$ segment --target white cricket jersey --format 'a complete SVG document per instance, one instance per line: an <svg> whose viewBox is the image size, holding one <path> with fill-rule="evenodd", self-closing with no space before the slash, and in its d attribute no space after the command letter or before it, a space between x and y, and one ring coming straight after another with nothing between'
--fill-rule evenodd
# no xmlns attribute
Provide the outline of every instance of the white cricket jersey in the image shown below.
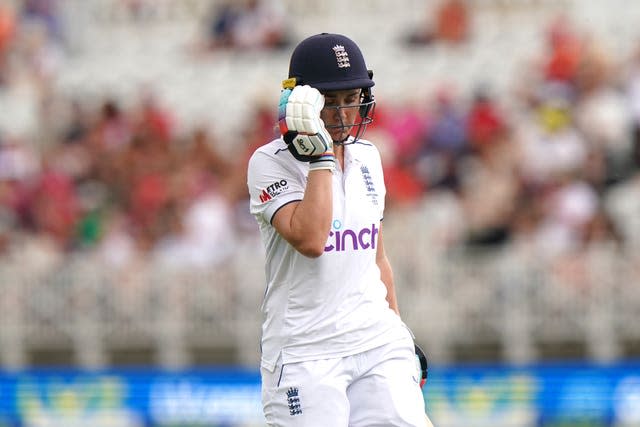
<svg viewBox="0 0 640 427"><path fill-rule="evenodd" d="M279 357L285 363L344 356L358 353L406 336L403 323L386 302L386 288L381 280L376 261L377 239L383 214L386 191L379 152L372 143L362 140L344 146L344 172L336 162L336 170L333 174L333 221L323 255L317 258L309 258L296 251L270 224L276 211L286 204L303 198L308 172L308 163L298 161L288 151L284 140L277 139L257 149L249 161L248 178L251 212L257 219L266 253L266 276L267 282L262 309L263 315L262 338L262 366L272 371Z"/></svg>

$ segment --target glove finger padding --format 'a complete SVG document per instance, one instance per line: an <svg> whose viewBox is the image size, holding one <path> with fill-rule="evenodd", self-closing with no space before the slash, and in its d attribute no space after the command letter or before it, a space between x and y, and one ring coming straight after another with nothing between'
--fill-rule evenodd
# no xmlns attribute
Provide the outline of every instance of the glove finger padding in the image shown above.
<svg viewBox="0 0 640 427"><path fill-rule="evenodd" d="M301 161L313 162L323 157L325 162L328 156L333 156L333 142L320 117L320 113L324 105L324 96L315 88L306 85L304 86L296 86L293 90L285 89L281 95L279 109L279 125L285 141L295 158Z"/></svg>
<svg viewBox="0 0 640 427"><path fill-rule="evenodd" d="M309 86L298 86L293 89L286 106L286 119L289 130L294 130L300 133L311 134L317 134L324 126L320 119L320 113L324 105L324 97L318 90Z"/></svg>

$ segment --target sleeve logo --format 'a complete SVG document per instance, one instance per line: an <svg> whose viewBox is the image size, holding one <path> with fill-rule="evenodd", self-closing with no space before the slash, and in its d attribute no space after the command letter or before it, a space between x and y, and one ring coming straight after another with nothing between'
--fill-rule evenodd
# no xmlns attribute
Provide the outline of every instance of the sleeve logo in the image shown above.
<svg viewBox="0 0 640 427"><path fill-rule="evenodd" d="M284 193L289 188L286 180L282 179L282 180L276 182L261 190L259 197L261 203L265 203L271 200L280 194Z"/></svg>

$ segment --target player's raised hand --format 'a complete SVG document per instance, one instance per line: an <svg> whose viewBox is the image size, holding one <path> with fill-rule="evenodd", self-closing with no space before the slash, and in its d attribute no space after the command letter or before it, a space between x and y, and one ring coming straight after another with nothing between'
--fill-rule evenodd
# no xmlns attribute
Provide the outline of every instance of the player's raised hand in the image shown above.
<svg viewBox="0 0 640 427"><path fill-rule="evenodd" d="M335 169L335 157L333 151L333 142L319 114L324 106L324 96L316 89L304 84L291 89L283 89L279 105L279 126L284 139L295 158L301 161L310 162L310 169Z"/></svg>

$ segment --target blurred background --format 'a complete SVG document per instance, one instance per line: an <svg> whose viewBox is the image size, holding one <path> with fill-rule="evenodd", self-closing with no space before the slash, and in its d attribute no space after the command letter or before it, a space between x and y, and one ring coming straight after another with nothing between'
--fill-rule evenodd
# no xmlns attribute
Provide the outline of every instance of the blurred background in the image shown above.
<svg viewBox="0 0 640 427"><path fill-rule="evenodd" d="M261 300L264 288L263 253L255 220L249 215L245 165L254 148L273 139L281 80L287 77L289 53L302 38L324 31L346 34L359 44L374 75L377 111L366 135L383 153L388 192L384 239L394 269L401 314L430 358L430 379L425 389L426 409L437 426L640 426L640 2L629 0L324 0L0 0L0 426L262 426L258 372Z"/></svg>

